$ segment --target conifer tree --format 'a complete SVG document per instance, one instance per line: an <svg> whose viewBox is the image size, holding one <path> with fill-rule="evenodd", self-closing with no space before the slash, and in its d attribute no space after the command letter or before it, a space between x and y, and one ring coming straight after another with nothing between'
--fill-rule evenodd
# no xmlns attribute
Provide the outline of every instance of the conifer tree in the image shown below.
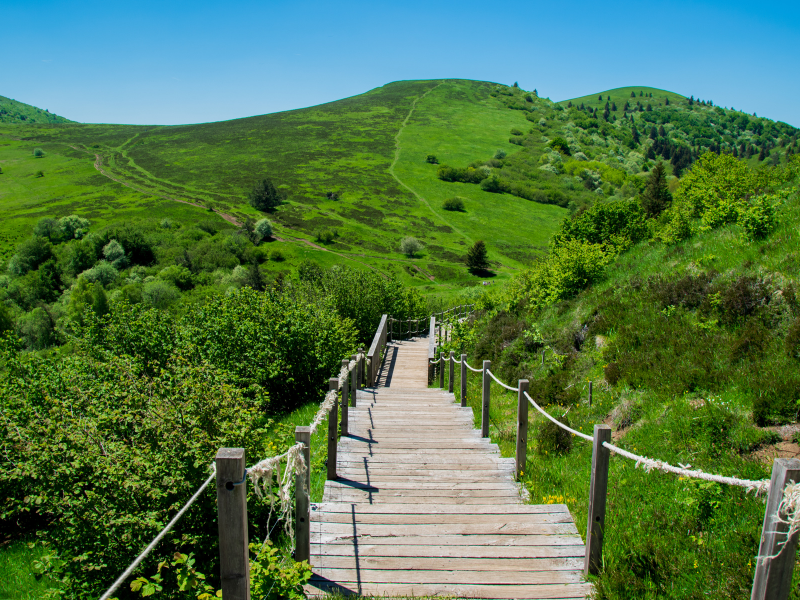
<svg viewBox="0 0 800 600"><path fill-rule="evenodd" d="M599 101L602 101L603 99L602 95L599 95L598 98Z"/></svg>
<svg viewBox="0 0 800 600"><path fill-rule="evenodd" d="M632 91L630 96L631 98L635 98L636 96L634 91Z"/></svg>
<svg viewBox="0 0 800 600"><path fill-rule="evenodd" d="M649 137L654 140L657 139L657 131L655 127L653 126L650 131Z"/></svg>
<svg viewBox="0 0 800 600"><path fill-rule="evenodd" d="M640 91L640 97L643 97L643 91Z"/></svg>
<svg viewBox="0 0 800 600"><path fill-rule="evenodd" d="M670 102L669 104L669 98L666 98L665 101L665 105L668 106L669 106Z"/></svg>
<svg viewBox="0 0 800 600"><path fill-rule="evenodd" d="M610 110L610 106L608 100L605 105L605 109L606 111Z"/></svg>
<svg viewBox="0 0 800 600"><path fill-rule="evenodd" d="M669 191L666 176L666 170L663 161L659 160L651 171L648 177L645 189L641 201L642 207L649 218L657 217L660 214L667 208L672 200L671 194Z"/></svg>
<svg viewBox="0 0 800 600"><path fill-rule="evenodd" d="M689 106L693 106L694 102L694 100L693 96L690 96L690 98L688 102Z"/></svg>
<svg viewBox="0 0 800 600"><path fill-rule="evenodd" d="M571 100L568 104L568 108L571 108L573 106Z"/></svg>
<svg viewBox="0 0 800 600"><path fill-rule="evenodd" d="M763 161L766 157L767 156L766 151L766 147L767 146L763 145L759 154L758 159L759 162Z"/></svg>
<svg viewBox="0 0 800 600"><path fill-rule="evenodd" d="M646 106L646 111L648 112L652 112L652 107L650 103L649 102Z"/></svg>
<svg viewBox="0 0 800 600"><path fill-rule="evenodd" d="M635 144L639 144L640 142L639 133L634 123L632 126L632 130L633 140Z"/></svg>
<svg viewBox="0 0 800 600"><path fill-rule="evenodd" d="M482 240L477 240L469 249L466 258L466 265L470 271L474 272L487 270L489 266L488 253L485 244Z"/></svg>
<svg viewBox="0 0 800 600"><path fill-rule="evenodd" d="M666 132L663 126L664 125L660 125L658 131L659 138L660 137L666 138Z"/></svg>
<svg viewBox="0 0 800 600"><path fill-rule="evenodd" d="M618 110L616 105L615 102L612 102L612 111L616 112Z"/></svg>
<svg viewBox="0 0 800 600"><path fill-rule="evenodd" d="M736 146L734 144L733 149L733 156L737 158L739 157L739 154Z"/></svg>

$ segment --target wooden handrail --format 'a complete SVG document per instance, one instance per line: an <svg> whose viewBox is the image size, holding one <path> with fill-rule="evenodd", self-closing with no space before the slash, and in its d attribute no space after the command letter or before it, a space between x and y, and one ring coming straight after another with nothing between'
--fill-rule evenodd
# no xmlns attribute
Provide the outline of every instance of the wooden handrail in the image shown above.
<svg viewBox="0 0 800 600"><path fill-rule="evenodd" d="M367 355L370 362L367 372L367 383L369 387L374 387L377 378L377 374L379 369L380 359L387 340L387 325L388 315L383 314L381 320Z"/></svg>

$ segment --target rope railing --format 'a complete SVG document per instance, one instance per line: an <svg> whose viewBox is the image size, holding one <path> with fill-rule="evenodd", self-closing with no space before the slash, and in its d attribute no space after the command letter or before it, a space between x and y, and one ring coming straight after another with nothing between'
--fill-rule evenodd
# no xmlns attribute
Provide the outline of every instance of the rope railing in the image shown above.
<svg viewBox="0 0 800 600"><path fill-rule="evenodd" d="M451 364L449 389L452 393L453 364L461 365L461 406L466 406L466 378L468 370L483 373L481 437L489 437L490 384L492 380L507 390L518 393L516 468L517 478L521 477L526 465L528 418L526 406L531 405L547 419L572 435L593 443L592 467L586 545L585 574L598 574L602 564L602 547L609 465L608 456L612 453L635 462L636 469L641 466L645 472L658 471L745 489L745 493L753 492L755 496L768 494L767 505L755 573L752 598L762 600L777 598L784 600L789 596L783 593L777 596L772 595L776 589L788 590L794 565L794 557L800 535L800 460L775 459L771 480L753 480L713 474L680 463L676 466L627 451L611 443L611 429L605 425L594 425L594 436L575 430L549 414L528 394L528 380L520 380L517 388L505 384L490 369L490 361L484 361L483 368L476 369L469 365L464 354L457 361L452 352L448 360ZM589 404L591 405L592 386L589 382ZM444 388L444 380L440 377L440 385ZM444 360L443 354L435 363Z"/></svg>

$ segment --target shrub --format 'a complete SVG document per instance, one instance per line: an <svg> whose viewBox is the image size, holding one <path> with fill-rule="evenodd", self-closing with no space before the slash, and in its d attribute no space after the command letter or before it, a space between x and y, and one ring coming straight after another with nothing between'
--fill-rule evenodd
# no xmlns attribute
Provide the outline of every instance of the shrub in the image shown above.
<svg viewBox="0 0 800 600"><path fill-rule="evenodd" d="M571 156L571 152L567 140L562 137L557 137L549 142L548 146L566 156Z"/></svg>
<svg viewBox="0 0 800 600"><path fill-rule="evenodd" d="M117 269L124 269L127 265L127 260L124 249L120 243L117 240L113 239L103 247L103 254L106 260L110 263Z"/></svg>
<svg viewBox="0 0 800 600"><path fill-rule="evenodd" d="M39 220L34 229L34 235L48 238L51 242L58 243L61 237L61 232L58 221L57 219L45 217L40 219Z"/></svg>
<svg viewBox="0 0 800 600"><path fill-rule="evenodd" d="M464 203L462 198L458 197L451 197L453 198L446 199L443 204L443 209L450 211L464 211Z"/></svg>
<svg viewBox="0 0 800 600"><path fill-rule="evenodd" d="M316 241L323 243L328 243L332 242L335 237L337 237L337 232L332 229L317 229L314 234Z"/></svg>
<svg viewBox="0 0 800 600"><path fill-rule="evenodd" d="M619 249L623 249L648 237L648 230L643 212L637 202L630 200L621 200L602 204L597 204L571 218L565 218L552 239L552 246L557 247L569 240L580 240L593 244L607 244Z"/></svg>
<svg viewBox="0 0 800 600"><path fill-rule="evenodd" d="M621 372L618 364L614 362L609 362L611 363L606 364L603 369L605 378L608 383L613 386L617 384L621 377Z"/></svg>
<svg viewBox="0 0 800 600"><path fill-rule="evenodd" d="M422 251L424 247L420 241L413 237L407 236L402 239L400 245L400 251L411 259L414 255Z"/></svg>
<svg viewBox="0 0 800 600"><path fill-rule="evenodd" d="M37 307L20 317L16 324L17 333L21 339L26 348L30 350L40 350L48 347L55 341L54 326L50 316L42 307Z"/></svg>
<svg viewBox="0 0 800 600"><path fill-rule="evenodd" d="M47 238L35 236L33 236L17 247L16 252L9 261L7 269L10 273L21 276L36 268L41 264L53 257L51 242Z"/></svg>
<svg viewBox="0 0 800 600"><path fill-rule="evenodd" d="M772 196L760 195L752 199L749 203L741 207L738 212L738 223L741 227L745 238L749 240L757 240L766 238L774 229L776 224L775 206L771 200Z"/></svg>
<svg viewBox="0 0 800 600"><path fill-rule="evenodd" d="M73 214L62 218L59 221L59 225L62 235L65 239L79 239L83 237L88 230L90 224L89 220Z"/></svg>
<svg viewBox="0 0 800 600"><path fill-rule="evenodd" d="M494 154L493 158L499 160L501 160L507 156L507 155L506 151L502 149L498 149Z"/></svg>
<svg viewBox="0 0 800 600"><path fill-rule="evenodd" d="M739 322L752 315L761 307L768 303L771 295L764 281L752 276L740 276L729 285L725 286L719 293L718 305L722 322L728 324Z"/></svg>
<svg viewBox="0 0 800 600"><path fill-rule="evenodd" d="M270 211L279 206L286 196L284 192L278 190L269 178L263 178L254 185L248 196L249 202L255 209L264 212Z"/></svg>
<svg viewBox="0 0 800 600"><path fill-rule="evenodd" d="M572 434L548 419L540 425L537 434L537 452L541 455L551 454L558 455L568 455L572 448ZM564 424L570 427L570 422L567 415L559 417L558 414L555 418Z"/></svg>
<svg viewBox="0 0 800 600"><path fill-rule="evenodd" d="M158 275L158 278L171 283L181 290L187 290L192 288L194 284L192 274L190 270L184 266L172 265L161 270Z"/></svg>
<svg viewBox="0 0 800 600"><path fill-rule="evenodd" d="M176 287L171 283L160 279L156 279L145 283L142 290L142 301L151 307L162 310L167 308L179 298L180 293Z"/></svg>
<svg viewBox="0 0 800 600"><path fill-rule="evenodd" d="M80 276L93 283L97 282L106 287L116 280L119 273L117 269L107 261L101 260L93 267L83 272Z"/></svg>
<svg viewBox="0 0 800 600"><path fill-rule="evenodd" d="M272 237L273 231L272 224L268 219L264 218L265 219L261 219L255 223L254 232L256 237L259 242Z"/></svg>
<svg viewBox="0 0 800 600"><path fill-rule="evenodd" d="M33 152L33 156L37 158L41 158L45 156L45 155L44 151L40 148L36 147Z"/></svg>
<svg viewBox="0 0 800 600"><path fill-rule="evenodd" d="M650 173L642 199L642 205L648 217L652 218L657 216L667 209L672 200L672 195L669 190L666 179L666 172L663 162L659 161Z"/></svg>
<svg viewBox="0 0 800 600"><path fill-rule="evenodd" d="M731 359L735 361L757 354L762 353L766 348L770 340L770 333L758 319L749 319L747 323L740 333L739 337L734 341L731 347Z"/></svg>
<svg viewBox="0 0 800 600"><path fill-rule="evenodd" d="M790 326L784 341L784 347L788 356L796 360L800 359L800 318L796 318Z"/></svg>
<svg viewBox="0 0 800 600"><path fill-rule="evenodd" d="M269 259L275 262L281 262L285 260L285 258L283 254L280 250L276 249L271 251L269 255Z"/></svg>
<svg viewBox="0 0 800 600"><path fill-rule="evenodd" d="M502 193L504 190L500 178L496 175L491 175L480 182L481 189L487 192L494 193Z"/></svg>
<svg viewBox="0 0 800 600"><path fill-rule="evenodd" d="M40 178L44 176L44 172L41 170L37 170L34 175L36 178Z"/></svg>
<svg viewBox="0 0 800 600"><path fill-rule="evenodd" d="M512 128L510 131L510 132L512 136L522 136L523 134L524 133L520 130L516 128Z"/></svg>
<svg viewBox="0 0 800 600"><path fill-rule="evenodd" d="M173 227L173 223L171 219L167 217L161 220L160 225L161 229L170 229Z"/></svg>
<svg viewBox="0 0 800 600"><path fill-rule="evenodd" d="M428 154L426 157L426 162L430 164L438 164L438 160L436 156L432 154Z"/></svg>

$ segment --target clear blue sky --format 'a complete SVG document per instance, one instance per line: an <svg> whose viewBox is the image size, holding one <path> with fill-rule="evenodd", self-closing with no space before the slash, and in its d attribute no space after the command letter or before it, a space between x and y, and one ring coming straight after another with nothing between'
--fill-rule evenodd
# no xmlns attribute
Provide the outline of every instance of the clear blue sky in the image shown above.
<svg viewBox="0 0 800 600"><path fill-rule="evenodd" d="M315 105L360 93L392 81L408 79L463 78L514 83L557 101L626 85L655 86L800 126L800 3L727 1L687 2L480 1L364 2L273 1L249 2L164 1L100 2L5 0L0 7L0 94L82 122L172 124L222 120Z"/></svg>

